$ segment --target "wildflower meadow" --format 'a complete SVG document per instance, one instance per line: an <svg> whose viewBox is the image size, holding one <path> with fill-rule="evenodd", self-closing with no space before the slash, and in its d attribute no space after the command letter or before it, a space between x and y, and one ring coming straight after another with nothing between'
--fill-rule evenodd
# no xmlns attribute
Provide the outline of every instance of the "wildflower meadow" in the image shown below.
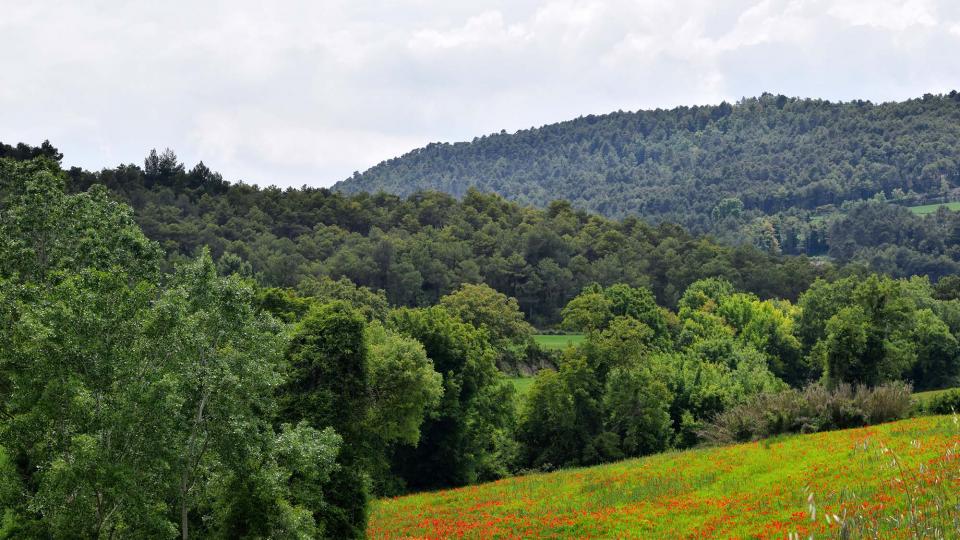
<svg viewBox="0 0 960 540"><path fill-rule="evenodd" d="M957 510L960 487L960 425L956 416L930 416L859 429L775 438L748 444L667 453L602 466L520 476L482 485L381 500L374 505L368 535L373 538L771 538L955 538L960 526Z"/></svg>

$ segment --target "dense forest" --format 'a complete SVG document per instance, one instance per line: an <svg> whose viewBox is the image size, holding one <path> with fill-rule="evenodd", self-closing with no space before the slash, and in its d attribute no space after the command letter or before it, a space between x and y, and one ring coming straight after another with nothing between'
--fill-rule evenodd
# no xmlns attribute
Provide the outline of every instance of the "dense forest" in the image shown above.
<svg viewBox="0 0 960 540"><path fill-rule="evenodd" d="M877 270L907 276L922 272L935 278L957 271L958 255L946 252L934 235L955 225L907 218L895 208L883 213L881 230L894 229L911 220L908 235L881 234L862 246L848 242L847 225L864 217L862 213L850 215L849 208L879 199L895 206L960 199L960 94L953 92L896 103L875 104L863 101L839 103L766 94L729 104L589 116L540 128L480 137L469 143L433 144L380 164L334 186L343 192L376 191L405 195L429 188L462 197L471 189L497 193L512 201L545 207L554 199L566 199L576 208L587 209L609 217L635 216L652 223L673 222L695 233L708 233L727 244L749 244L773 253L827 255L842 263L857 261ZM869 229L870 222L855 224L860 230Z"/></svg>
<svg viewBox="0 0 960 540"><path fill-rule="evenodd" d="M795 299L814 278L832 271L831 265L814 265L802 257L781 257L748 245L728 247L668 223L652 226L636 218L614 221L575 208L560 200L541 210L522 206L495 195L469 190L461 200L438 192L418 193L405 198L384 194L346 194L321 188L284 189L228 183L202 163L188 170L171 151L150 154L142 167L131 164L91 173L74 167L65 173L68 192L83 192L95 185L104 185L113 197L133 207L134 218L147 236L161 244L170 263L193 257L205 245L218 265L256 278L263 285L295 288L304 293L331 287L329 281L343 279L382 293L389 305L429 306L464 283L482 282L515 299L529 320L541 328L559 322L559 310L588 283L607 285L618 283L649 287L663 305L674 306L687 285L702 277L723 276L740 288L762 296ZM45 155L57 160L59 154L49 145L39 148L20 147L19 156Z"/></svg>
<svg viewBox="0 0 960 540"><path fill-rule="evenodd" d="M538 353L531 327L515 300L479 281L459 284L425 307L388 306L392 285L379 292L325 276L304 276L297 288L269 287L239 255L214 257L203 243L189 256L145 236L132 209L98 182L79 190L76 172L61 171L56 151L38 151L0 159L0 538L362 538L370 497L474 483L532 471L603 462L710 442L865 425L901 417L910 410L909 383L919 389L955 385L960 367L960 278L944 278L935 287L925 278L902 279L860 274L816 280L793 301L744 292L724 277L730 266L701 267L669 306L659 302L650 287L638 283L588 284L560 308L561 327L586 334L583 343L551 356L526 395L519 395L497 366ZM522 216L514 228L566 218L571 232L597 228L627 245L657 231L633 221L609 222L554 205L547 211L526 211L496 197L473 194L462 204L444 196L386 200L383 209L418 209L423 220L442 200L458 225L483 216ZM683 254L681 238L715 259L678 261L674 264L737 263L736 251L686 237L670 227L660 242ZM175 175L193 190L211 190L228 199L234 188L195 171ZM774 274L789 266L782 259L760 255L749 260L751 273ZM367 200L318 191L296 192L361 209ZM129 191L128 196L173 192L155 184ZM780 403L775 424L743 421L769 418L770 403ZM236 219L240 234L250 234L260 222ZM241 186L236 189L252 198L275 194ZM413 231L427 227L410 217ZM153 175L150 157L143 178Z"/></svg>
<svg viewBox="0 0 960 540"><path fill-rule="evenodd" d="M553 199L567 199L575 206L618 218L636 214L653 221L672 221L698 230L708 227L713 209L725 198L738 198L747 210L757 209L769 215L792 208L809 208L867 198L881 192L891 195L895 189L937 196L960 185L960 94L953 92L945 96L930 95L900 103L873 104L867 101L840 103L767 94L730 104L595 115L533 129L485 136L468 143L434 144L380 164L336 185L337 190L407 194L430 189L463 196L469 187L499 193L512 200L545 207Z"/></svg>

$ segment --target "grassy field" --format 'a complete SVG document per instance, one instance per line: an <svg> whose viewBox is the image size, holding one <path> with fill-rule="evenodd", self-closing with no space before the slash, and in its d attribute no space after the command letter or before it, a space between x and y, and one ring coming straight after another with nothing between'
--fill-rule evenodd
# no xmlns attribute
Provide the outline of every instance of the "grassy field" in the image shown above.
<svg viewBox="0 0 960 540"><path fill-rule="evenodd" d="M944 206L953 211L957 211L960 210L960 202L951 202L947 203L942 203L909 207L907 208L915 214L920 215L930 214L936 212L939 207Z"/></svg>
<svg viewBox="0 0 960 540"><path fill-rule="evenodd" d="M921 404L925 404L932 399L938 395L949 391L954 389L949 388L947 389L935 390L922 392L918 392L913 394L913 399Z"/></svg>
<svg viewBox="0 0 960 540"><path fill-rule="evenodd" d="M545 350L562 350L569 346L578 344L586 338L583 334L568 334L556 335L536 334L534 338L538 345ZM534 379L533 377L524 377L512 377L509 379L517 391L518 395L522 396L526 394L532 386Z"/></svg>
<svg viewBox="0 0 960 540"><path fill-rule="evenodd" d="M586 338L583 334L573 334L551 335L538 334L534 336L534 339L541 348L548 350L564 350L567 346L579 344Z"/></svg>
<svg viewBox="0 0 960 540"><path fill-rule="evenodd" d="M844 529L854 537L912 537L909 530L920 531L939 526L952 538L960 522L943 520L947 512L935 513L929 510L940 505L954 509L949 519L957 520L957 495L960 484L960 430L954 417L924 417L869 428L781 438L736 446L669 453L608 465L517 477L488 484L375 501L368 531L370 538L510 538L533 537L566 538L786 538L794 532L802 538L841 537Z"/></svg>
<svg viewBox="0 0 960 540"><path fill-rule="evenodd" d="M946 203L939 203L906 207L908 210L917 215L925 215L935 213L939 207L943 206L952 211L960 211L960 202L950 202ZM829 216L825 215L815 215L810 217L809 221L812 223L816 223L824 221ZM837 216L843 213L838 211Z"/></svg>
<svg viewBox="0 0 960 540"><path fill-rule="evenodd" d="M522 396L526 394L532 386L535 378L531 376L527 377L524 377L510 377L509 380L514 386L516 390L517 395Z"/></svg>

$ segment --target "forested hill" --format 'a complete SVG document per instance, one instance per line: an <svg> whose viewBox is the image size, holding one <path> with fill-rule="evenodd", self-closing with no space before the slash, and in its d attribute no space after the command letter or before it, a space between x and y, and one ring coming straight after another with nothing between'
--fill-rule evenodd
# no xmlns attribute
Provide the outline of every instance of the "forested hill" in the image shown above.
<svg viewBox="0 0 960 540"><path fill-rule="evenodd" d="M589 116L510 134L503 132L455 144L433 144L382 163L334 186L343 192L378 191L404 195L431 188L461 197L472 186L523 203L543 206L555 199L568 199L574 206L614 217L637 215L648 220L677 222L695 230L709 230L712 210L725 198L739 198L746 209L771 214L791 208L809 208L868 198L882 191L890 196L896 189L924 196L941 196L960 185L960 94L954 91L947 95L929 95L899 103L874 104L865 100L841 103L766 94L737 103Z"/></svg>
<svg viewBox="0 0 960 540"><path fill-rule="evenodd" d="M542 326L555 323L563 306L589 283L649 286L664 305L673 306L687 285L703 277L723 276L741 288L766 297L795 298L817 277L831 268L813 265L804 257L778 257L750 246L728 247L670 224L651 226L636 218L614 221L556 202L544 211L509 202L496 195L470 192L461 200L436 192L419 193L406 198L383 194L344 194L325 189L280 189L228 183L201 163L188 170L172 152L152 153L144 163L91 172L75 168L61 172L70 192L84 192L99 184L133 208L135 220L147 236L166 249L168 263L187 260L206 245L225 274L236 272L255 278L261 285L293 288L315 295L318 288L333 288L342 279L380 292L390 304L401 306L431 305L464 283L485 283L516 299L530 321ZM6 191L39 162L56 168L61 154L49 144L39 147L0 145L0 213Z"/></svg>

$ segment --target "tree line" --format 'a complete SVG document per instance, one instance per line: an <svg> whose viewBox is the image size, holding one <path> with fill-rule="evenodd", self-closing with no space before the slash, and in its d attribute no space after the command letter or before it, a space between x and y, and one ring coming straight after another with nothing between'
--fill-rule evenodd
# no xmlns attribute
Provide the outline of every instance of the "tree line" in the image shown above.
<svg viewBox="0 0 960 540"><path fill-rule="evenodd" d="M559 323L559 309L587 283L622 283L650 287L660 302L673 308L685 286L706 275L722 275L740 288L768 297L795 298L814 278L866 270L902 277L927 274L933 281L960 271L957 228L960 214L945 210L921 217L881 193L866 201L849 201L824 213L795 208L770 216L748 212L738 198L724 198L708 214L710 236L694 236L672 224L650 225L639 219L609 220L577 209L561 200L540 211L471 190L461 201L433 191L405 198L370 194L345 195L323 189L276 189L229 183L201 163L189 170L169 151L149 155L142 167L127 165L92 173L75 168L67 171L67 189L75 193L103 183L116 198L135 207L135 218L147 234L164 245L168 265L193 256L201 246L208 246L217 263L247 273L266 286L300 287L301 293L343 278L386 294L391 305L430 305L462 283L482 281L519 300L524 314L538 327ZM62 156L49 142L39 147L6 145L5 155L21 160L41 156L58 161ZM818 258L813 265L802 257L807 255Z"/></svg>
<svg viewBox="0 0 960 540"><path fill-rule="evenodd" d="M791 254L825 257L838 264L860 264L877 271L899 276L926 275L935 280L957 272L959 258L956 250L958 213L944 206L924 216L911 212L904 198L889 198L882 192L869 199L845 202L840 206L811 211L796 208L768 216L745 212L740 199L726 198L714 208L710 233L721 242L730 245L746 243L770 253Z"/></svg>
<svg viewBox="0 0 960 540"><path fill-rule="evenodd" d="M405 198L384 194L347 194L320 188L284 189L228 183L202 163L188 170L170 150L150 153L143 166L126 165L93 173L76 168L66 171L67 191L78 193L103 184L115 198L130 205L144 234L162 244L169 266L194 256L206 245L217 264L253 278L263 285L297 288L302 294L342 278L384 294L389 305L429 306L464 283L483 282L517 300L528 320L539 327L558 323L560 309L587 284L623 283L651 288L660 302L673 307L686 287L699 278L720 274L740 288L768 297L794 298L817 277L833 271L830 265L814 265L802 257L782 257L748 245L728 247L668 223L653 226L633 216L616 222L572 207L568 202L556 201L543 210L525 207L494 195L471 190L461 199L437 192L418 193Z"/></svg>

